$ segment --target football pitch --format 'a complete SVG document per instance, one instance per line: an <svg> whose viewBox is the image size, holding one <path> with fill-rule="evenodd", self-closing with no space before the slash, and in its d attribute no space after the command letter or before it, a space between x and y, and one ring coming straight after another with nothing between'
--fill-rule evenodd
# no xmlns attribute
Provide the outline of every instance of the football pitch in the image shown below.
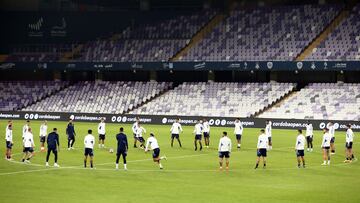
<svg viewBox="0 0 360 203"><path fill-rule="evenodd" d="M138 148L133 148L133 138L130 124L106 124L107 131L105 145L107 149L99 149L96 142L94 156L96 170L83 169L83 139L88 129L92 129L97 139L97 123L79 123L75 121L75 128L77 135L74 150L68 152L65 131L67 122L48 122L48 133L56 126L60 137L59 168L45 167L45 152L40 152L39 133L40 121L32 121L30 125L33 131L36 147L36 153L29 164L20 163L22 153L21 131L25 121L14 121L13 128L14 143L13 154L14 161L8 161L4 159L5 151L5 139L0 148L0 152L3 157L0 161L0 198L1 202L123 202L255 202L259 203L278 202L340 202L353 203L360 202L360 165L358 161L348 164L343 163L344 155L345 132L336 131L336 141L337 153L331 157L331 166L321 166L322 156L320 145L322 137L322 131L315 131L314 140L314 151L305 153L306 168L297 168L297 163L294 148L297 132L293 130L279 130L273 129L273 150L268 153L267 168L254 170L256 155L256 144L260 129L244 129L241 150L237 150L232 128L211 127L211 148L200 151L194 151L193 140L193 126L183 126L184 132L180 135L184 148L179 148L178 143L174 140L174 148L170 147L170 126L156 125L143 125L146 129L145 139L149 136L149 132L154 132L158 140L162 155L166 155L168 160L162 162L165 170L159 170L158 166L152 161L151 153L146 153ZM116 150L116 142L115 135L119 132L119 127L124 127L129 140L128 165L128 171L122 171L122 158L119 165L120 170L115 170L115 153L110 153L109 148ZM227 131L233 143L233 151L231 155L229 171L219 171L217 147L222 131ZM1 120L0 128L1 136L5 137L6 120ZM354 147L355 157L360 146L355 137ZM53 154L48 162L53 166Z"/></svg>

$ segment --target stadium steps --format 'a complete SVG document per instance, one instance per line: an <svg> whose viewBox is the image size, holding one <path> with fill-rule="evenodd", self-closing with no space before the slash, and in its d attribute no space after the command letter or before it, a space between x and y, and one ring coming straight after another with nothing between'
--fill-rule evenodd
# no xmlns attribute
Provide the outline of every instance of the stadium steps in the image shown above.
<svg viewBox="0 0 360 203"><path fill-rule="evenodd" d="M5 62L8 56L9 55L0 55L0 62Z"/></svg>
<svg viewBox="0 0 360 203"><path fill-rule="evenodd" d="M214 28L225 19L226 16L223 14L217 14L195 34L193 36L190 40L188 44L179 51L172 57L171 56L170 61L176 61L180 59L184 54L188 52L189 48L190 49L202 40L207 34L211 33Z"/></svg>
<svg viewBox="0 0 360 203"><path fill-rule="evenodd" d="M72 50L72 51L65 53L59 61L60 62L66 62L70 61L74 58L75 58L76 55L79 54L82 49L84 45L82 44L80 44L73 49Z"/></svg>
<svg viewBox="0 0 360 203"><path fill-rule="evenodd" d="M260 117L258 116L265 112L270 110L275 107L279 107L281 105L289 98L297 94L299 90L296 89L297 85L294 89L285 95L277 101L261 110L253 115L249 117L255 118L253 117Z"/></svg>
<svg viewBox="0 0 360 203"><path fill-rule="evenodd" d="M345 6L326 28L307 46L303 49L303 51L294 59L297 61L302 61L307 57L312 54L313 49L319 46L321 42L323 42L343 21L344 20L350 15L350 12L353 7L356 4L350 4L352 5Z"/></svg>
<svg viewBox="0 0 360 203"><path fill-rule="evenodd" d="M166 89L162 92L159 93L159 94L152 98L146 101L135 107L131 109L129 109L122 114L127 114L132 111L138 108L140 108L146 104L152 101L157 98L162 96L169 91L173 90L174 89L181 84L174 84L173 82L172 86L167 89Z"/></svg>

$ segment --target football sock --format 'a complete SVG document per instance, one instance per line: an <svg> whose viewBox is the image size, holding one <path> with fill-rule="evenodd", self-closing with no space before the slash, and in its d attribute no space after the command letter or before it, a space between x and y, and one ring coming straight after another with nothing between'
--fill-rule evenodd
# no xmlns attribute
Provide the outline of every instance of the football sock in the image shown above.
<svg viewBox="0 0 360 203"><path fill-rule="evenodd" d="M88 161L84 160L84 165L85 169L87 166L87 162Z"/></svg>
<svg viewBox="0 0 360 203"><path fill-rule="evenodd" d="M178 139L179 146L182 147L182 145L180 139Z"/></svg>
<svg viewBox="0 0 360 203"><path fill-rule="evenodd" d="M92 169L93 167L93 161L90 161L90 165Z"/></svg>

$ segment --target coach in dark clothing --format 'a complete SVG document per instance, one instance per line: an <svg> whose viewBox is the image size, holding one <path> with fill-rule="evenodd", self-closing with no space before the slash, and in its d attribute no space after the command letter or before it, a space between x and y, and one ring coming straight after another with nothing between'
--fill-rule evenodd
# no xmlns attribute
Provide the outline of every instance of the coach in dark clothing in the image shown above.
<svg viewBox="0 0 360 203"><path fill-rule="evenodd" d="M68 150L73 149L73 147L75 140L76 132L75 134L74 123L73 125L72 120L70 120L68 124L66 129L66 133L68 137Z"/></svg>
<svg viewBox="0 0 360 203"><path fill-rule="evenodd" d="M58 154L57 154L59 147L59 135L57 133L57 129L55 128L54 127L53 132L49 133L47 137L47 143L48 149L46 159L46 166L49 166L48 161L49 161L49 157L51 152L53 153L55 157L55 161L54 166L56 167L60 166L57 164Z"/></svg>
<svg viewBox="0 0 360 203"><path fill-rule="evenodd" d="M126 163L126 158L128 149L128 145L127 136L123 133L124 130L121 126L120 131L120 133L116 135L117 143L117 152L116 157L117 155L116 162L116 169L118 169L118 165L120 156L122 155L123 158L124 170L127 170Z"/></svg>

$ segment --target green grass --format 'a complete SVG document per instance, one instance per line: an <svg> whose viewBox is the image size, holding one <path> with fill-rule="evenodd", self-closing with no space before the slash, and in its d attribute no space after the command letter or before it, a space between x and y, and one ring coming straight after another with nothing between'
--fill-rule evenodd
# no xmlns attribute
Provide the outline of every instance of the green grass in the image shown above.
<svg viewBox="0 0 360 203"><path fill-rule="evenodd" d="M169 146L170 126L144 125L148 132L153 131L158 139L162 155L166 154L168 160L163 162L165 169L160 171L151 159L151 153L146 154L139 149L130 148L128 155L128 171L114 171L115 154L110 154L107 149L95 149L95 162L96 170L83 169L83 139L89 127L96 131L97 123L74 123L77 133L76 150L72 151L64 150L67 142L65 132L66 122L49 122L49 130L56 126L59 130L61 146L59 156L60 169L44 167L45 161L45 153L37 152L30 165L6 161L4 158L0 159L0 198L1 202L107 202L209 202L323 202L360 202L359 186L360 182L360 165L358 161L351 164L343 164L344 156L344 132L337 132L337 154L332 157L332 165L328 167L320 166L322 159L320 147L321 137L321 131L315 131L315 147L314 152L305 154L307 169L298 169L294 149L296 134L295 130L273 130L273 149L268 155L268 164L267 169L253 170L256 157L256 143L259 129L244 129L241 151L233 150L229 172L218 172L217 144L222 131L228 131L235 147L235 141L232 128L212 128L211 135L211 148L195 152L193 148L193 127L184 127L184 131L181 137L184 146L181 150L176 143L173 149ZM14 121L14 161L20 161L22 148L21 141L21 132L24 121ZM106 146L116 148L115 135L118 131L120 124L107 124ZM38 136L40 122L31 122L36 142L36 150L39 150ZM131 147L133 141L130 125L122 125L125 129ZM2 120L0 126L1 135L5 135L6 120ZM0 152L3 157L5 144L3 142ZM355 142L354 148L356 151L360 144ZM50 156L50 164L53 165L53 156Z"/></svg>

